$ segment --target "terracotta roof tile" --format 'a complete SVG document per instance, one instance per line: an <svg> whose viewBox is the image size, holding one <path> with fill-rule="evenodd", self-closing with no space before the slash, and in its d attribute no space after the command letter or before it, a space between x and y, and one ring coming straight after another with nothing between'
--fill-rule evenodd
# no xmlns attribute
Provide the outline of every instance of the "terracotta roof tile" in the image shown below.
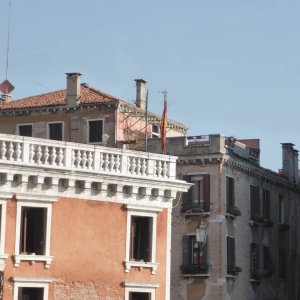
<svg viewBox="0 0 300 300"><path fill-rule="evenodd" d="M4 102L0 103L0 110L20 109L45 107L56 106L64 105L66 97L66 90L58 90L50 93L33 96L9 102ZM81 104L114 103L124 102L123 101L115 97L105 93L101 91L88 86L87 84L83 83L81 86Z"/></svg>

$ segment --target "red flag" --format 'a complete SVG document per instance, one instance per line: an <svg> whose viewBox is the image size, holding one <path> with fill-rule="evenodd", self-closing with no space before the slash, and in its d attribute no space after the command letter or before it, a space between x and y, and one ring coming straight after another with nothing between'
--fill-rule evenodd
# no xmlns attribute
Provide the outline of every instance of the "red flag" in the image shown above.
<svg viewBox="0 0 300 300"><path fill-rule="evenodd" d="M164 103L164 108L162 116L161 125L161 142L162 154L166 154L167 152L166 136L167 120L167 101L165 96Z"/></svg>

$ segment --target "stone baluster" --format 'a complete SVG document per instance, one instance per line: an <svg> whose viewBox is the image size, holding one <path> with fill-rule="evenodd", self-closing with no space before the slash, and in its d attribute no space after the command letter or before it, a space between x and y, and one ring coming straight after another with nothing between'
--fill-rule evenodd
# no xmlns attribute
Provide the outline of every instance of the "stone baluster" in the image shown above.
<svg viewBox="0 0 300 300"><path fill-rule="evenodd" d="M49 160L48 160L50 155L49 152L49 147L47 146L44 147L43 160L45 165L48 165L49 164Z"/></svg>
<svg viewBox="0 0 300 300"><path fill-rule="evenodd" d="M50 157L50 165L56 165L56 157L57 159L56 148L54 147L52 147Z"/></svg>
<svg viewBox="0 0 300 300"><path fill-rule="evenodd" d="M104 164L103 168L104 166L104 171L108 171L108 167L109 163L108 155L106 152L104 155Z"/></svg>
<svg viewBox="0 0 300 300"><path fill-rule="evenodd" d="M146 174L147 166L146 159L143 158L142 160L141 171L142 175L145 175Z"/></svg>
<svg viewBox="0 0 300 300"><path fill-rule="evenodd" d="M141 174L141 159L140 158L136 158L137 163L136 164L136 174L139 175Z"/></svg>
<svg viewBox="0 0 300 300"><path fill-rule="evenodd" d="M82 168L86 169L87 167L86 168L87 158L87 154L85 150L83 151L82 152L82 160L81 164Z"/></svg>
<svg viewBox="0 0 300 300"><path fill-rule="evenodd" d="M116 155L115 166L116 172L119 173L120 173L120 163L121 165L120 159L120 155Z"/></svg>
<svg viewBox="0 0 300 300"><path fill-rule="evenodd" d="M16 144L15 156L15 160L19 162L20 160L21 162L21 157L22 153L21 148L21 144L22 143L18 142Z"/></svg>
<svg viewBox="0 0 300 300"><path fill-rule="evenodd" d="M29 153L29 161L30 163L34 162L35 148L33 144L30 144Z"/></svg>
<svg viewBox="0 0 300 300"><path fill-rule="evenodd" d="M58 166L63 166L64 156L63 148L60 147L58 151L58 157L57 155L58 162Z"/></svg>
<svg viewBox="0 0 300 300"><path fill-rule="evenodd" d="M11 142L9 143L8 152L8 159L9 161L13 160L13 156L14 150L13 143Z"/></svg>
<svg viewBox="0 0 300 300"><path fill-rule="evenodd" d="M115 163L114 159L114 155L112 154L111 154L109 156L109 171L111 171L111 173L114 169Z"/></svg>
<svg viewBox="0 0 300 300"><path fill-rule="evenodd" d="M75 151L76 150L72 149L72 153L71 156L72 154L71 165L73 167L75 167L76 155Z"/></svg>
<svg viewBox="0 0 300 300"><path fill-rule="evenodd" d="M92 169L93 163L93 155L92 151L88 151L87 164L88 169Z"/></svg>
<svg viewBox="0 0 300 300"><path fill-rule="evenodd" d="M75 163L75 167L78 168L80 167L81 161L82 160L81 155L81 151L79 150L76 151Z"/></svg>
<svg viewBox="0 0 300 300"><path fill-rule="evenodd" d="M7 159L6 156L7 147L6 146L6 142L4 141L1 142L0 154L0 158L1 160L5 160Z"/></svg>

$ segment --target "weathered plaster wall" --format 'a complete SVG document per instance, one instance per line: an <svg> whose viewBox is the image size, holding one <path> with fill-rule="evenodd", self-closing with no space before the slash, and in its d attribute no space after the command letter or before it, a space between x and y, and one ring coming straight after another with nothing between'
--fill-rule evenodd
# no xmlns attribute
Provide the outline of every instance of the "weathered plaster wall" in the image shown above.
<svg viewBox="0 0 300 300"><path fill-rule="evenodd" d="M156 275L152 275L149 269L140 270L132 268L129 273L125 273L123 264L125 253L127 212L122 204L74 199L61 198L53 204L52 213L51 238L51 249L50 254L54 257L50 269L45 269L42 263L31 264L23 261L17 269L13 265L12 254L14 254L16 214L16 203L13 199L7 201L6 247L5 252L10 254L4 272L4 299L11 300L13 296L13 283L10 279L14 276L47 277L53 278L54 282L49 284L49 300L65 300L70 299L79 300L86 299L93 300L104 299L115 300L124 299L124 292L123 281L146 282L152 282L161 284L156 293L156 299L164 299L165 295L166 265L166 251L167 213L166 209L159 213L157 217L157 261L159 265Z"/></svg>

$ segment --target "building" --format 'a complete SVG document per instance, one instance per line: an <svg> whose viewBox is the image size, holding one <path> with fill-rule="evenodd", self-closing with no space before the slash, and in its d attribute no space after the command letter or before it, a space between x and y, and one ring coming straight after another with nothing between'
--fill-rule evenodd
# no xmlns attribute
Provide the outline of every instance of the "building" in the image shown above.
<svg viewBox="0 0 300 300"><path fill-rule="evenodd" d="M172 218L172 231L171 300L196 300L200 299L219 300L223 299L279 300L300 300L300 194L298 178L298 152L290 143L282 144L283 162L282 170L278 173L261 167L259 159L259 140L241 140L217 134L206 136L168 138L168 152L179 157L177 164L177 177L194 184L188 193L184 193L174 206ZM149 143L149 151L159 152L159 142L153 138Z"/></svg>
<svg viewBox="0 0 300 300"><path fill-rule="evenodd" d="M113 300L151 300L170 299L170 272L171 216L172 202L178 192L186 191L190 185L176 178L176 157L124 149L132 145L143 146L139 140L144 121L143 95L134 105L79 83L80 73L67 74L67 89L14 101L7 95L2 96L0 106L0 212L0 257L1 299L10 300L96 300L100 299ZM182 135L186 130L186 126L169 120L172 135ZM160 117L149 112L151 122L148 128L148 134L155 135ZM143 94L145 90L145 80L137 80L137 95ZM124 144L122 149L114 148L118 143Z"/></svg>
<svg viewBox="0 0 300 300"><path fill-rule="evenodd" d="M145 135L145 113L147 88L145 79L136 79L136 100L134 105L128 102L117 98L94 88L85 83L80 84L81 73L67 73L67 85L66 89L12 101L12 97L8 95L3 95L0 98L0 132L2 133L36 137L70 142L91 144L106 145L112 147L122 144L126 148L140 148L144 147ZM149 112L148 117L147 133L148 137L159 136L159 130L161 119L159 115ZM179 122L168 120L168 136L181 136L186 134L187 127Z"/></svg>

